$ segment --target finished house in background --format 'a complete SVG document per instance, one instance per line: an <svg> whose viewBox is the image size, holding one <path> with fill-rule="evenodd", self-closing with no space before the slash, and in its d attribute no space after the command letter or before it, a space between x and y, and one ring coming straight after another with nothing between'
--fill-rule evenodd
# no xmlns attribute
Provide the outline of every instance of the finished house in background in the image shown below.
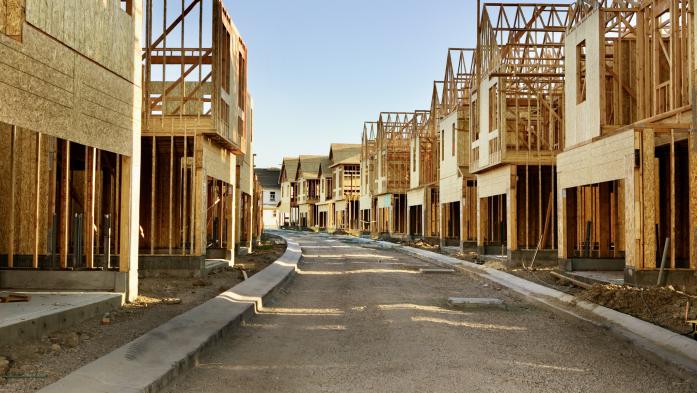
<svg viewBox="0 0 697 393"><path fill-rule="evenodd" d="M281 201L281 190L280 177L281 169L277 168L256 168L255 173L262 189L263 227L267 229L279 229L279 205Z"/></svg>
<svg viewBox="0 0 697 393"><path fill-rule="evenodd" d="M331 165L329 157L324 157L321 162L318 172L319 184L319 200L317 204L318 215L317 218L317 226L320 230L335 231L335 220L334 203L333 199L334 195L333 179L334 179L332 171L330 167Z"/></svg>
<svg viewBox="0 0 697 393"><path fill-rule="evenodd" d="M281 201L279 205L279 226L284 227L297 227L299 221L298 202L297 203L298 189L296 179L298 164L298 157L284 157L282 164L279 181L281 185Z"/></svg>
<svg viewBox="0 0 697 393"><path fill-rule="evenodd" d="M477 237L477 200L476 177L470 173L469 166L471 114L470 101L470 91L473 80L475 49L449 49L447 57L445 74L441 88L440 101L432 105L433 116L436 122L436 128L439 138L441 155L439 162L440 166L438 183L440 211L440 244L444 246L475 247ZM438 90L434 91L434 99L438 98Z"/></svg>
<svg viewBox="0 0 697 393"><path fill-rule="evenodd" d="M142 15L140 2L110 0L75 3L68 1L15 0L0 2L0 183L3 191L0 197L0 288L50 290L108 291L124 293L126 300L134 300L138 294L139 185L141 161L141 45ZM56 15L61 15L61 23L54 23Z"/></svg>
<svg viewBox="0 0 697 393"><path fill-rule="evenodd" d="M569 13L569 5L520 3L484 4L479 30L474 87L471 92L472 122L469 170L477 177L478 217L477 244L481 255L504 255L511 264L530 263L534 257L538 262L556 263L557 240L555 191L556 187L556 154L562 150L564 121L564 35Z"/></svg>
<svg viewBox="0 0 697 393"><path fill-rule="evenodd" d="M298 192L297 197L298 203L299 221L298 225L300 228L307 229L315 227L318 214L317 202L319 201L319 194L320 190L318 172L319 174L320 163L327 157L312 155L302 155L298 158L296 174L296 179Z"/></svg>
<svg viewBox="0 0 697 393"><path fill-rule="evenodd" d="M697 260L697 138L693 129L694 69L695 50L694 27L686 23L692 4L688 0L635 2L616 1L578 1L573 7L573 18L566 33L565 88L565 149L558 157L558 225L560 266L567 270L623 270L625 283L655 286L665 257L665 281L681 289L694 289Z"/></svg>
<svg viewBox="0 0 697 393"><path fill-rule="evenodd" d="M358 229L359 223L360 171L361 144L331 144L328 159L330 167L332 179L330 186L331 190L334 209L333 213L335 218L335 229L345 231Z"/></svg>
<svg viewBox="0 0 697 393"><path fill-rule="evenodd" d="M186 8L177 0L164 0L153 4L145 13L145 48L142 55L144 70L144 104L142 134L141 214L140 259L144 273L153 270L197 270L208 258L227 259L232 265L239 227L235 216L242 191L251 194L251 179L247 190L235 178L236 168L245 165L250 156L250 100L247 90L246 47L221 0L202 0ZM244 180L251 178L243 173L239 177Z"/></svg>

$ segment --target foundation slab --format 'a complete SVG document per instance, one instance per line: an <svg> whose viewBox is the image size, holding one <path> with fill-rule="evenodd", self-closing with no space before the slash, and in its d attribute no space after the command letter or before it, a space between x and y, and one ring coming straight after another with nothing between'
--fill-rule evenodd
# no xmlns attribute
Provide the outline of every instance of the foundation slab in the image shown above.
<svg viewBox="0 0 697 393"><path fill-rule="evenodd" d="M123 294L98 292L38 292L30 291L14 292L31 296L29 302L5 303L0 303L0 346L20 341L39 339L44 335L78 324L85 320L120 307L123 301Z"/></svg>

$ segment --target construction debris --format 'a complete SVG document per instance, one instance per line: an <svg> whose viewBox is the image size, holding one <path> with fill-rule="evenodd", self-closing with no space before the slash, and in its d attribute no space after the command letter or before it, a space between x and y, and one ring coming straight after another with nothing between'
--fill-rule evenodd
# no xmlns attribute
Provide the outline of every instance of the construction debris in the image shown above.
<svg viewBox="0 0 697 393"><path fill-rule="evenodd" d="M0 293L0 303L26 302L28 302L31 300L31 296L29 295L20 294L14 293Z"/></svg>

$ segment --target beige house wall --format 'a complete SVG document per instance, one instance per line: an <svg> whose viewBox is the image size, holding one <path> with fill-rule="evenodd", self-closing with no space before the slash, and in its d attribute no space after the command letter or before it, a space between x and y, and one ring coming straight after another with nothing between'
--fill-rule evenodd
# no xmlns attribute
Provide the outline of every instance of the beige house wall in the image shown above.
<svg viewBox="0 0 697 393"><path fill-rule="evenodd" d="M452 139L453 125L457 127L458 115L457 111L438 121L438 133L442 132L444 136L443 145L445 153L441 158L440 163L440 171L439 188L440 186L439 200L441 204L447 203L460 202L462 195L462 179L458 165L457 155L452 156ZM457 130L456 133L456 144L465 143L458 140Z"/></svg>

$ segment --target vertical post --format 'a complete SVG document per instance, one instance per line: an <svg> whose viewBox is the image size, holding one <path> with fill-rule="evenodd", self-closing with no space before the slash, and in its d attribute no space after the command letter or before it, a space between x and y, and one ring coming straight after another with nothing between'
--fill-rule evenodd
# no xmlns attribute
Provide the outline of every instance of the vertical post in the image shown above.
<svg viewBox="0 0 697 393"><path fill-rule="evenodd" d="M675 175L675 136L674 129L671 129L670 136L670 171L669 182L670 186L669 190L670 194L669 196L670 208L670 268L676 268L676 251L675 247L676 241L676 205L675 184L676 180Z"/></svg>
<svg viewBox="0 0 697 393"><path fill-rule="evenodd" d="M151 192L150 196L151 200L150 213L150 230L149 232L150 254L155 254L155 227L156 229L155 220L155 201L156 195L155 191L156 187L156 161L157 159L156 138L154 135L152 138L151 167Z"/></svg>
<svg viewBox="0 0 697 393"><path fill-rule="evenodd" d="M172 229L173 223L173 181L174 177L173 173L174 167L174 136L170 134L170 150L169 173L169 185L168 208L168 254L171 255L173 247L173 233Z"/></svg>
<svg viewBox="0 0 697 393"><path fill-rule="evenodd" d="M41 132L36 132L36 160L35 183L35 195L34 226L34 239L33 252L32 267L38 270L39 241L40 223L39 224L40 214L40 196L41 164Z"/></svg>
<svg viewBox="0 0 697 393"><path fill-rule="evenodd" d="M16 178L17 164L16 166L17 131L17 127L13 124L11 134L10 161L11 162L10 189L10 205L9 214L10 220L8 234L9 232L8 241L8 267L13 269L14 265L15 227L15 208Z"/></svg>
<svg viewBox="0 0 697 393"><path fill-rule="evenodd" d="M60 251L59 263L61 269L66 269L68 260L69 239L68 232L69 234L70 200L70 141L64 140L62 146L61 181L60 206L59 229L59 245Z"/></svg>
<svg viewBox="0 0 697 393"><path fill-rule="evenodd" d="M86 267L91 270L94 266L94 210L96 162L96 148L85 146L85 191L84 198L85 202L84 211L84 252L86 259Z"/></svg>

